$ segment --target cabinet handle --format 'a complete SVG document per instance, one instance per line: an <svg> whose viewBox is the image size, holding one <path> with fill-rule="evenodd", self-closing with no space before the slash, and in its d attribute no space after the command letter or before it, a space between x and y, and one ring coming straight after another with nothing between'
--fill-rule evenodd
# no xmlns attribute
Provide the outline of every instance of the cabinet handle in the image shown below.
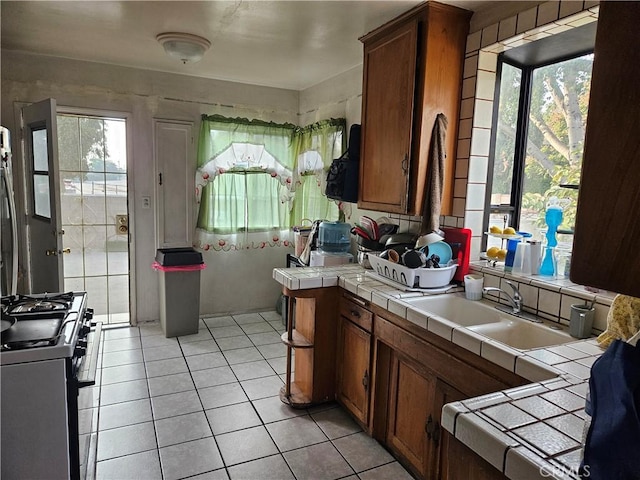
<svg viewBox="0 0 640 480"><path fill-rule="evenodd" d="M358 318L360 318L360 316L361 316L359 312L352 310L350 312L351 316Z"/></svg>
<svg viewBox="0 0 640 480"><path fill-rule="evenodd" d="M434 428L432 415L430 414L425 425L425 430L428 439L431 439L432 437L433 432Z"/></svg>
<svg viewBox="0 0 640 480"><path fill-rule="evenodd" d="M408 154L405 154L405 155L402 161L401 166L402 170L404 174L407 174L408 170Z"/></svg>
<svg viewBox="0 0 640 480"><path fill-rule="evenodd" d="M439 444L440 430L440 426L438 422L433 420L432 415L429 415L428 419L425 426L425 430L428 439L432 439L437 446Z"/></svg>
<svg viewBox="0 0 640 480"><path fill-rule="evenodd" d="M362 383L366 392L368 389L369 382L368 371L365 370L364 377L363 375Z"/></svg>

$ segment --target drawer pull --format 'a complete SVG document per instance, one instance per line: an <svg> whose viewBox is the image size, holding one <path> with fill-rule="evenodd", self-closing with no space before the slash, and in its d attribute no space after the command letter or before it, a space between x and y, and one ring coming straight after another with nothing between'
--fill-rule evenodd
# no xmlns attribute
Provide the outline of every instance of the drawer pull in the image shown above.
<svg viewBox="0 0 640 480"><path fill-rule="evenodd" d="M357 304L365 308L369 306L369 302L352 296L344 297L349 299L348 300Z"/></svg>
<svg viewBox="0 0 640 480"><path fill-rule="evenodd" d="M357 311L351 310L350 312L351 316L358 318L362 317L361 316L361 314Z"/></svg>

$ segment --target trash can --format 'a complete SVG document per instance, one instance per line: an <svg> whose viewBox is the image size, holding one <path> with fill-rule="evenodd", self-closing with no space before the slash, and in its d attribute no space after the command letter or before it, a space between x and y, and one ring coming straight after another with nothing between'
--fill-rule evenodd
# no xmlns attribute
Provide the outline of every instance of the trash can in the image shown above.
<svg viewBox="0 0 640 480"><path fill-rule="evenodd" d="M199 327L200 281L200 272L207 266L202 262L202 254L189 247L185 248L172 248L158 249L153 267L160 275L159 285L160 289L160 320L163 331L166 337L173 337L194 334L198 333Z"/></svg>

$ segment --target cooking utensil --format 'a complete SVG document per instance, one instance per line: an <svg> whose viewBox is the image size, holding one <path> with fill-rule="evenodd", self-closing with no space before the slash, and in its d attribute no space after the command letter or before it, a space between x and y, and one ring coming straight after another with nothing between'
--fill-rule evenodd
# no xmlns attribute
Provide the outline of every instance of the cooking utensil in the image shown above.
<svg viewBox="0 0 640 480"><path fill-rule="evenodd" d="M9 317L8 319L4 319L4 317L0 322L0 333L4 332L9 329L15 324L17 320L14 318Z"/></svg>
<svg viewBox="0 0 640 480"><path fill-rule="evenodd" d="M364 227L367 231L371 232L371 239L375 240L379 239L378 226L376 221L367 216L360 216L360 223L363 228Z"/></svg>
<svg viewBox="0 0 640 480"><path fill-rule="evenodd" d="M388 247L395 246L393 245L407 244L412 247L415 243L415 234L406 232L408 233L402 233L390 235L385 244Z"/></svg>
<svg viewBox="0 0 640 480"><path fill-rule="evenodd" d="M395 234L399 228L398 225L390 223L378 223L378 232L379 236L378 240L383 244L382 240L384 236Z"/></svg>
<svg viewBox="0 0 640 480"><path fill-rule="evenodd" d="M355 225L357 226L352 227L351 232L352 234L357 235L368 240L372 240L369 234L359 226Z"/></svg>

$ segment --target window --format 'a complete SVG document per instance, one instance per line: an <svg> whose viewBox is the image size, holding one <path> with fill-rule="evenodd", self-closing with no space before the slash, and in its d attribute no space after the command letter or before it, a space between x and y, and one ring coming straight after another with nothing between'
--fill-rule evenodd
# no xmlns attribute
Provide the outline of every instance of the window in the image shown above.
<svg viewBox="0 0 640 480"><path fill-rule="evenodd" d="M552 197L567 199L563 224L559 231L570 236L574 224L577 202L577 190L581 169L593 54L582 54L534 64L521 64L502 54L499 60L498 102L493 131L493 150L489 214L484 226L507 224L540 238L545 225L544 216L547 201ZM568 237L564 240L569 244L572 238Z"/></svg>
<svg viewBox="0 0 640 480"><path fill-rule="evenodd" d="M224 235L288 230L292 225L300 224L302 218L335 220L338 216L338 207L323 194L326 169L344 150L343 136L345 127L344 119L322 121L303 128L292 125L242 119L231 119L219 116L204 117L199 143L199 166L197 180L201 193L197 227L201 233Z"/></svg>

